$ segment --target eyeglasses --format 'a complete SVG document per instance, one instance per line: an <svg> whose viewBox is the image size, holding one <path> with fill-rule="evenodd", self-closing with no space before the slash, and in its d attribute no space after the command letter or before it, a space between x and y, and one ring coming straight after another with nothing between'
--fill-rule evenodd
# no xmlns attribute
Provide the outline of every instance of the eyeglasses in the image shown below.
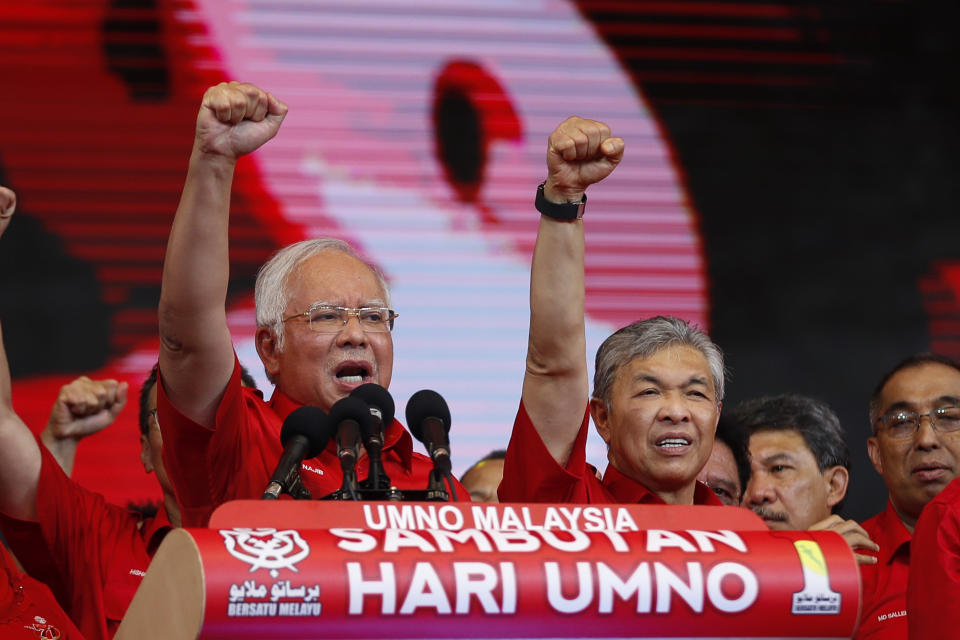
<svg viewBox="0 0 960 640"><path fill-rule="evenodd" d="M367 332L388 332L393 330L395 318L399 315L391 309L383 307L371 307L353 308L331 305L324 303L316 303L304 312L281 319L284 322L305 316L312 331L320 333L339 333L353 315L357 318L363 330Z"/></svg>
<svg viewBox="0 0 960 640"><path fill-rule="evenodd" d="M896 411L883 416L878 420L883 426L888 437L895 439L903 439L911 437L918 431L921 419L927 416L930 420L931 426L935 431L943 433L951 433L960 431L960 407L950 406L936 409L926 414L920 414L910 411Z"/></svg>

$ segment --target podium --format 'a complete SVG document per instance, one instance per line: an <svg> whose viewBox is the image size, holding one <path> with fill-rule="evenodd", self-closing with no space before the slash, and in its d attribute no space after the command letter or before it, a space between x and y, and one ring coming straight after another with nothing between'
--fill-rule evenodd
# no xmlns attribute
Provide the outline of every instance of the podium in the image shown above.
<svg viewBox="0 0 960 640"><path fill-rule="evenodd" d="M115 637L120 640L343 638L850 638L856 629L860 606L860 579L853 552L839 534L824 531L772 532L749 510L726 507L618 505L237 501L220 506L207 529L174 529L162 543Z"/></svg>

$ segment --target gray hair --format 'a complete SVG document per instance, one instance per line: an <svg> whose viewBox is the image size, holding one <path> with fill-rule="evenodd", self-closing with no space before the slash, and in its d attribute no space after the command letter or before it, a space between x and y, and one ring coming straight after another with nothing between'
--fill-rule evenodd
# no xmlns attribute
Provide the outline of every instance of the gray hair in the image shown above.
<svg viewBox="0 0 960 640"><path fill-rule="evenodd" d="M597 351L595 369L593 397L598 398L609 406L610 394L619 369L636 358L647 358L667 347L685 345L692 347L701 352L707 361L713 381L718 405L723 400L725 368L722 351L707 335L694 326L679 318L667 316L656 316L621 328L606 339Z"/></svg>
<svg viewBox="0 0 960 640"><path fill-rule="evenodd" d="M390 291L384 275L378 268L367 261L349 244L343 240L332 238L319 238L294 243L278 251L259 270L255 285L255 301L257 326L269 328L276 338L278 350L282 350L284 342L284 328L283 317L289 298L288 279L297 267L307 260L325 251L338 251L355 258L367 265L375 275L384 293L386 306L390 307Z"/></svg>

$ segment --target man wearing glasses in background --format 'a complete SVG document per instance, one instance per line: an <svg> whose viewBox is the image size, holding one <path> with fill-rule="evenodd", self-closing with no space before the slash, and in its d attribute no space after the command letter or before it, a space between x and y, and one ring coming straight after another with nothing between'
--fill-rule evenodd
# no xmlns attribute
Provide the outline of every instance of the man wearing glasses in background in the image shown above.
<svg viewBox="0 0 960 640"><path fill-rule="evenodd" d="M906 588L911 554L923 553L923 549L911 549L912 534L923 507L943 490L958 474L960 467L960 364L940 355L924 354L905 359L882 379L871 399L869 412L874 435L868 439L868 455L888 487L889 500L886 510L863 523L863 527L880 547L877 564L861 566L864 600L860 625L856 638L907 638Z"/></svg>
<svg viewBox="0 0 960 640"><path fill-rule="evenodd" d="M307 240L284 248L266 263L257 276L255 295L257 322L256 349L276 390L268 403L258 392L241 388L239 367L225 316L229 266L228 235L230 195L235 164L240 156L251 153L275 136L288 110L285 104L253 85L230 82L212 87L205 93L197 119L194 145L185 184L168 243L159 306L160 348L159 422L164 426L164 462L175 487L185 526L204 526L213 508L227 500L260 498L281 455L280 429L285 418L295 409L308 404L326 410L361 384L373 382L387 388L391 379L393 359L392 329L396 315L390 307L389 289L382 275L343 241L329 239ZM385 426L383 464L392 484L401 489L426 489L432 461L413 452L411 435L396 421ZM334 442L318 457L305 461L301 469L302 483L316 498L338 490L343 482ZM357 463L357 479L364 480L369 468L365 454ZM455 486L462 500L469 498L458 482Z"/></svg>

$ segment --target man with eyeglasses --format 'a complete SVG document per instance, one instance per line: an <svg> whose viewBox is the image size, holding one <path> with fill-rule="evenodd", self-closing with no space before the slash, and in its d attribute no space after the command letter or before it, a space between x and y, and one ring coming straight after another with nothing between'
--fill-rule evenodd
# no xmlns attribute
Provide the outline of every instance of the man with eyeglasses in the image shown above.
<svg viewBox="0 0 960 640"><path fill-rule="evenodd" d="M159 307L160 351L159 420L164 426L164 462L176 489L186 526L204 526L213 508L227 500L260 498L282 453L280 431L284 419L296 408L309 404L326 410L363 383L390 384L393 364L392 328L397 314L390 308L390 293L382 273L362 259L348 243L331 239L308 240L283 248L263 266L256 280L256 349L276 390L268 403L257 392L241 388L238 363L225 317L229 267L228 238L230 195L235 164L240 156L253 152L278 134L288 107L272 95L252 85L230 82L207 89L199 110L188 173L167 246ZM385 427L383 466L393 485L401 489L426 489L432 461L413 451L411 435L396 420ZM342 475L333 441L321 455L302 464L302 483L316 498L341 489ZM368 472L368 459L363 454L357 464L358 479L363 480ZM456 482L461 500L470 497Z"/></svg>
<svg viewBox="0 0 960 640"><path fill-rule="evenodd" d="M945 356L924 354L907 358L885 375L875 390L870 403L870 416L873 432L867 443L869 457L888 488L889 500L886 510L862 524L879 548L877 565L861 567L864 603L857 638L907 638L906 588L911 554L920 551L911 549L913 531L924 506L940 493L958 474L960 467L960 365Z"/></svg>

